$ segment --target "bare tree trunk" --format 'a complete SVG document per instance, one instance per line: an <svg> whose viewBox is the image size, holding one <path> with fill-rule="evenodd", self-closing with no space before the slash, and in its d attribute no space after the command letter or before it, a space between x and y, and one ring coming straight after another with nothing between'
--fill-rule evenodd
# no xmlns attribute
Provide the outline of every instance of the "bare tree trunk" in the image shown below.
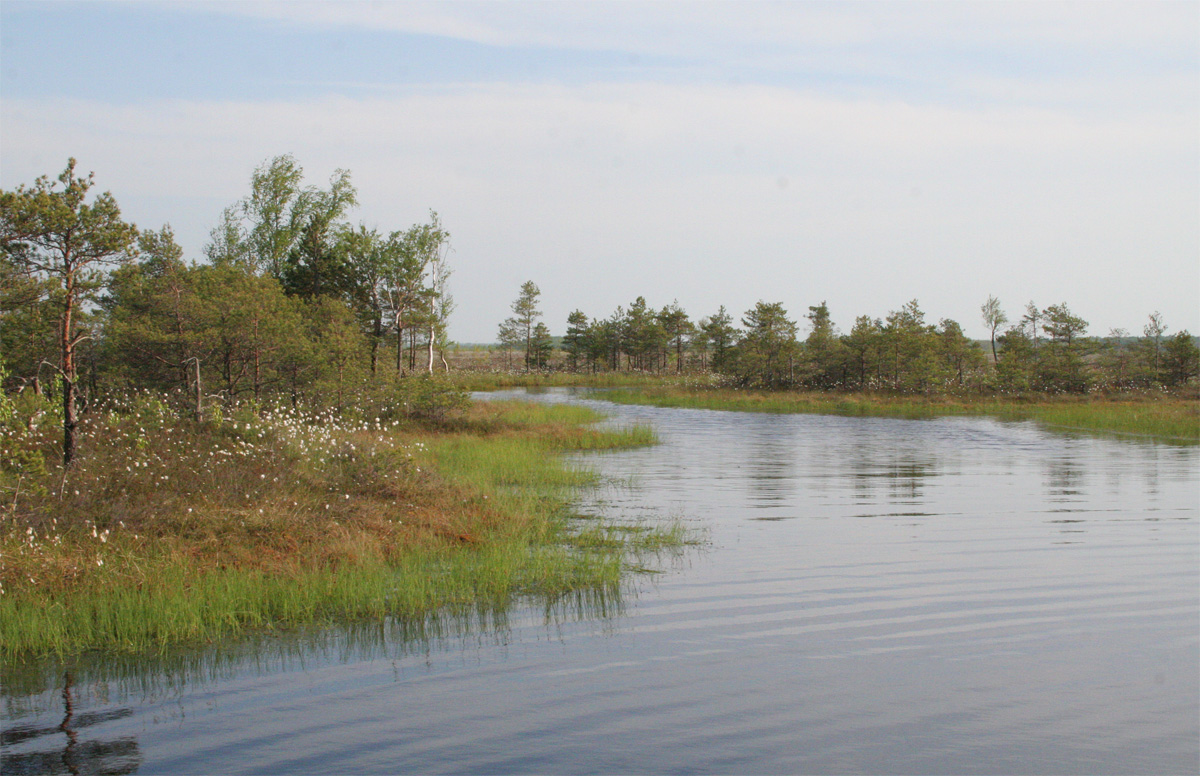
<svg viewBox="0 0 1200 776"><path fill-rule="evenodd" d="M69 467L75 455L76 447L76 441L75 437L77 426L75 390L75 382L64 377L63 382L63 407L64 417L63 460L64 468Z"/></svg>
<svg viewBox="0 0 1200 776"><path fill-rule="evenodd" d="M434 370L434 357L435 343L434 339L435 331L435 326L431 321L428 331L428 341L427 345L428 353L428 374L432 375Z"/></svg>
<svg viewBox="0 0 1200 776"><path fill-rule="evenodd" d="M398 318L396 332L396 370L398 376L403 377L404 375L403 361L404 329Z"/></svg>
<svg viewBox="0 0 1200 776"><path fill-rule="evenodd" d="M195 361L195 405L194 409L196 422L203 421L202 391L200 361L198 356L188 360Z"/></svg>
<svg viewBox="0 0 1200 776"><path fill-rule="evenodd" d="M373 325L373 334L371 344L371 373L373 377L377 374L378 358L378 352L383 336L381 313L377 313L374 318Z"/></svg>
<svg viewBox="0 0 1200 776"><path fill-rule="evenodd" d="M261 382L260 365L260 358L261 354L258 333L258 320L256 319L254 323L254 349L253 354L254 360L253 383L253 391L256 404L260 399Z"/></svg>
<svg viewBox="0 0 1200 776"><path fill-rule="evenodd" d="M230 347L226 344L224 350L222 360L222 373L226 383L226 404L232 405L233 399L233 384L231 354Z"/></svg>

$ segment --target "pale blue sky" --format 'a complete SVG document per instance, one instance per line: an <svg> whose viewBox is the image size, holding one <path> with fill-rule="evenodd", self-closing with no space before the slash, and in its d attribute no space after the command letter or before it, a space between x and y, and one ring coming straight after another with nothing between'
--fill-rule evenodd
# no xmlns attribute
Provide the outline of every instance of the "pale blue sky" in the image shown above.
<svg viewBox="0 0 1200 776"><path fill-rule="evenodd" d="M1114 326L1139 331L1148 313L1161 309L1168 326L1200 330L1200 3L1178 3L350 3L28 3L0 2L0 187L9 188L60 168L73 155L143 228L171 222L189 257L197 259L223 208L245 194L252 168L275 154L293 153L318 185L339 167L351 170L363 203L350 217L385 230L404 228L436 209L453 236L454 339L489 342L524 279L539 283L548 325L560 333L571 309L603 317L640 294L657 307L677 299L696 319L723 304L737 316L760 299L783 302L796 318L824 299L844 330L861 314L880 316L917 297L931 322L952 317L980 337L979 304L995 293L1014 319L1025 303L1067 303L1102 335Z"/></svg>

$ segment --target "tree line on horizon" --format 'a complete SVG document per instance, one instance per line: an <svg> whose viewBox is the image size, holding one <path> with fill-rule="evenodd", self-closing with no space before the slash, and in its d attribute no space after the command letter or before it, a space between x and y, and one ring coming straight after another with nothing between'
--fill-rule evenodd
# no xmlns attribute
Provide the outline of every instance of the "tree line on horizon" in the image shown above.
<svg viewBox="0 0 1200 776"><path fill-rule="evenodd" d="M426 390L406 377L449 369L447 322L454 305L447 288L449 235L434 211L427 222L388 232L349 222L347 215L359 200L348 171L336 170L325 187L308 185L295 158L285 154L266 161L252 172L248 194L224 210L200 261L186 262L169 226L147 231L125 221L111 192L92 196L93 175L79 176L72 158L60 175L0 193L0 417L21 392L53 398L64 430L63 461L73 458L79 413L101 392L134 389L163 391L191 402L198 418L205 403L277 399L343 409L369 384L389 393ZM882 319L859 315L848 334L837 331L825 302L809 308L806 338L781 303L760 302L736 323L725 308L694 321L676 302L656 310L641 297L605 318L590 318L579 309L569 315L558 366L571 371L717 372L741 385L767 388L882 389L910 392L975 388L1014 391L1083 391L1096 387L1180 386L1197 374L1198 353L1187 331L1170 336L1157 312L1136 341L1119 332L1104 340L1086 337L1087 324L1062 304L1040 309L1031 304L1011 327L998 302L990 298L981 311L992 333L992 363L952 319L929 324L915 299ZM523 369L548 369L557 346L538 308L539 289L527 281L498 333L506 354L522 353Z"/></svg>
<svg viewBox="0 0 1200 776"><path fill-rule="evenodd" d="M53 395L64 427L63 463L72 460L79 413L100 389L157 389L192 397L197 417L206 398L226 403L277 396L340 408L369 375L404 377L443 368L436 359L447 344L446 323L454 304L447 290L449 235L434 211L427 222L387 233L348 222L345 215L359 202L348 171L336 170L326 187L306 185L301 166L288 154L265 161L251 174L249 194L225 209L204 250L205 261L186 262L169 226L144 231L125 221L111 192L92 196L93 175L79 176L74 158L55 180L43 175L31 185L0 192L0 402L26 390L35 395Z"/></svg>
<svg viewBox="0 0 1200 776"><path fill-rule="evenodd" d="M860 315L849 332L840 333L825 302L807 308L808 335L801 339L797 322L780 303L759 302L742 316L739 327L723 305L713 314L694 321L676 302L656 310L641 296L605 318L590 318L578 308L568 315L566 332L559 343L563 355L558 366L569 371L710 372L722 374L744 387L874 390L920 393L969 389L1008 392L1084 393L1095 388L1120 389L1180 386L1200 374L1200 351L1193 336L1184 329L1170 336L1160 313L1152 313L1140 338L1118 329L1105 338L1086 337L1088 324L1061 302L1042 309L1029 302L1019 320L1011 321L995 296L981 304L981 318L991 335L987 350L965 336L960 323L948 318L930 324L916 299L880 318ZM512 306L513 315L500 324L497 339L506 352L521 352L525 369L548 369L556 345L537 308L540 291L533 281L525 282Z"/></svg>

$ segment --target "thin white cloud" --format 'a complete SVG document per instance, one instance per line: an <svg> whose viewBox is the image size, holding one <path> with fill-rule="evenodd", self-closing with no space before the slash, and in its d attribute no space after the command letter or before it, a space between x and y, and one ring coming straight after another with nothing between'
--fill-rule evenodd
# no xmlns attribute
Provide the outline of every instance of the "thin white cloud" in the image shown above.
<svg viewBox="0 0 1200 776"><path fill-rule="evenodd" d="M1198 10L1192 2L1007 2L985 3L921 2L584 2L458 2L411 0L403 2L342 2L252 2L188 4L194 7L311 26L340 25L359 28L436 35L494 45L643 52L671 56L740 51L746 57L777 47L799 50L809 46L823 52L848 48L861 55L871 47L901 41L914 48L928 42L965 49L982 45L1071 48L1086 51L1154 50L1167 56L1194 49Z"/></svg>
<svg viewBox="0 0 1200 776"><path fill-rule="evenodd" d="M567 86L502 84L419 91L387 98L332 97L302 102L167 102L119 107L93 101L7 100L0 124L5 142L4 187L57 171L71 154L145 226L171 219L193 257L223 206L244 194L252 167L271 156L291 151L319 183L337 166L351 169L364 206L354 216L385 229L404 227L437 208L455 237L456 338L489 339L521 280L534 278L543 289L547 317L556 330L574 306L599 316L643 293L657 306L676 298L697 317L723 304L738 313L760 298L781 299L794 312L827 298L843 326L856 314L882 315L917 295L933 317L954 317L972 330L980 301L993 292L1014 307L1032 297L1043 304L1066 300L1101 332L1114 325L1133 329L1151 309L1162 309L1174 326L1200 331L1195 294L1200 235L1196 114L1179 113L1100 116L1017 106L979 110L893 101L846 100L776 88L648 84Z"/></svg>

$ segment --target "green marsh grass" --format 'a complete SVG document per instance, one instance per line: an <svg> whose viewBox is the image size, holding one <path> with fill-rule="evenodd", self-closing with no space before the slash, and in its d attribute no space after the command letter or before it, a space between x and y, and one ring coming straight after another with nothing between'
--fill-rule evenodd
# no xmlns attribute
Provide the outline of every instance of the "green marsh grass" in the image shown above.
<svg viewBox="0 0 1200 776"><path fill-rule="evenodd" d="M1144 437L1165 442L1200 443L1200 401L1158 394L1139 396L1042 396L1009 398L989 396L940 396L922 397L881 394L849 394L806 392L766 392L721 388L685 388L669 386L606 391L603 398L620 403L686 408L779 413L803 413L919 419L957 415L985 415L1007 420L1030 420L1052 429Z"/></svg>
<svg viewBox="0 0 1200 776"><path fill-rule="evenodd" d="M1200 404L1194 400L1170 399L1150 400L1108 400L1040 403L1032 406L1006 405L989 414L1017 419L1031 419L1049 428L1064 430L1107 433L1152 439L1171 442L1194 443L1200 442Z"/></svg>
<svg viewBox="0 0 1200 776"><path fill-rule="evenodd" d="M286 630L254 628L238 632L235 637L179 643L174 647L124 651L110 650L4 661L4 680L10 705L30 711L39 693L62 687L66 673L77 697L99 688L108 703L125 696L137 698L172 692L242 675L248 669L259 675L305 669L316 655L331 659L368 661L426 654L442 646L460 645L466 639L497 644L505 643L510 626L511 607L489 608L477 604L455 608L443 607L410 617L385 615L336 620L335 627L317 621ZM596 586L575 588L565 595L525 598L549 625L584 620L603 620L623 613L628 597L627 589L608 590ZM645 571L658 571L657 565Z"/></svg>
<svg viewBox="0 0 1200 776"><path fill-rule="evenodd" d="M638 427L607 432L589 426L600 417L585 408L481 401L444 426L432 427L284 412L237 413L218 422L193 423L158 406L147 412L118 413L90 418L80 461L66 476L54 469L26 476L20 493L0 514L0 622L3 659L99 650L112 653L161 650L180 643L213 642L248 630L383 618L417 620L448 612L494 618L515 600L535 600L548 608L592 598L617 600L631 570L646 568L644 556L686 541L680 527L670 524L621 529L596 520L576 521L571 505L580 489L596 483L596 474L563 461L565 451L612 449L655 442L651 430ZM53 432L9 430L0 447L4 450L54 450ZM597 532L625 537L623 541L596 541Z"/></svg>

